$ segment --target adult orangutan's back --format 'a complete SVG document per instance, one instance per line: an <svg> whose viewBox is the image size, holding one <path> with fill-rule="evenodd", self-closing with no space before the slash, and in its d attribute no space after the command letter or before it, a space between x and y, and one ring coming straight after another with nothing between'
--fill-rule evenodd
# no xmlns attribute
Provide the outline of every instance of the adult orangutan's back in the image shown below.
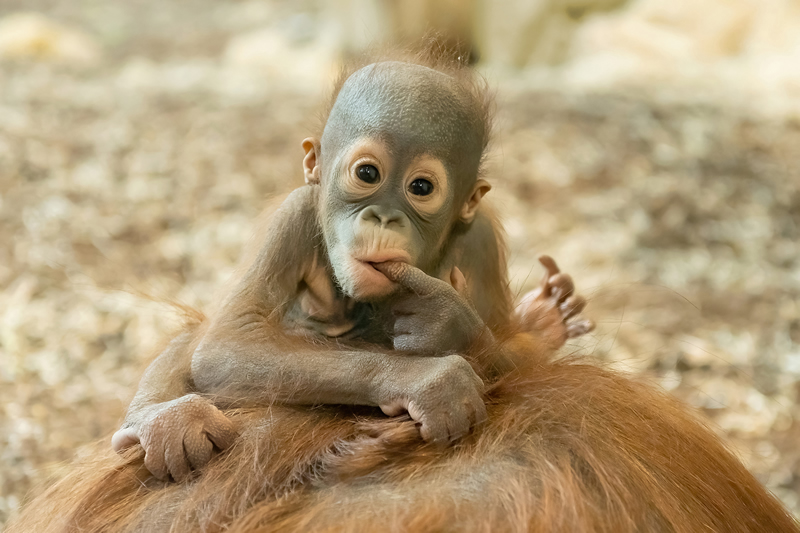
<svg viewBox="0 0 800 533"><path fill-rule="evenodd" d="M796 522L725 447L715 435L687 414L684 406L651 387L585 363L542 360L536 345L523 343L517 338L515 351L526 364L495 383L490 394L488 423L452 449L440 451L422 441L413 422L406 418L387 419L371 410L342 408L300 409L277 407L226 412L244 430L236 444L183 484L157 482L143 467L141 449L131 449L124 458L110 453L79 466L27 507L10 531L377 531L701 531L800 531Z"/></svg>

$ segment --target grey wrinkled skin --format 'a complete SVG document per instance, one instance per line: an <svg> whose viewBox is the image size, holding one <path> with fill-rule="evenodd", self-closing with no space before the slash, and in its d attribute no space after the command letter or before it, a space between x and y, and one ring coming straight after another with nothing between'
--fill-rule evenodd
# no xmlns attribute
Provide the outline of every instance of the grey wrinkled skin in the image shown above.
<svg viewBox="0 0 800 533"><path fill-rule="evenodd" d="M423 439L442 447L467 434L473 426L486 422L487 412L482 393L484 386L482 381L463 357L456 355L442 357L427 358L424 366L410 368L409 372L404 372L400 388L390 393L389 400L380 404L381 409L388 415L395 415L407 411L412 418L420 423L420 432Z"/></svg>
<svg viewBox="0 0 800 533"><path fill-rule="evenodd" d="M404 214L415 231L410 234L411 245L419 254L416 266L429 273L441 259L442 249L432 243L441 243L442 235L448 235L457 219L458 208L475 182L482 155L486 127L476 115L475 104L447 75L423 66L397 62L384 62L366 66L353 74L344 84L332 108L321 139L321 155L323 199L320 209L325 240L332 251L345 238L353 217L372 205L383 210L397 210ZM364 138L382 141L389 147L396 171L386 178L395 186L382 189L379 194L354 203L349 201L339 187L341 159L355 142ZM398 176L414 159L423 154L431 155L442 161L450 179L447 202L436 214L422 216L404 202L402 191L402 183ZM341 263L332 261L335 276L342 278Z"/></svg>
<svg viewBox="0 0 800 533"><path fill-rule="evenodd" d="M419 269L405 263L386 263L376 266L380 271L405 288L406 292L395 300L392 309L395 316L393 345L396 350L419 353L464 352L481 334L491 336L483 321L467 299L448 283L439 279L428 276Z"/></svg>

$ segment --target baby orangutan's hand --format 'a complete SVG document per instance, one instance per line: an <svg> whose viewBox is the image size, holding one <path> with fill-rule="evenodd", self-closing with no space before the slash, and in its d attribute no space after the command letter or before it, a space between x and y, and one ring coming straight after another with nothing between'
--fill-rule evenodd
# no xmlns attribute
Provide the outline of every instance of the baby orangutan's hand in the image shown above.
<svg viewBox="0 0 800 533"><path fill-rule="evenodd" d="M451 352L462 353L470 347L475 340L482 336L491 337L491 334L466 295L466 281L459 268L452 268L449 282L430 276L418 268L406 263L396 262L379 263L376 268L390 279L404 287L406 294L397 298L392 309L395 318L393 343L396 350L424 354L439 354Z"/></svg>
<svg viewBox="0 0 800 533"><path fill-rule="evenodd" d="M567 274L561 273L556 263L550 256L542 255L538 258L547 271L539 288L529 292L523 296L515 311L525 330L542 337L554 348L561 348L567 339L584 335L594 329L594 323L580 315L586 304L585 298L576 294L572 278Z"/></svg>
<svg viewBox="0 0 800 533"><path fill-rule="evenodd" d="M166 481L171 475L174 480L180 482L188 477L191 470L203 467L211 458L214 449L223 450L230 446L236 437L236 432L232 423L225 415L209 402L196 394L189 394L175 400L159 404L136 426L121 429L112 436L112 448L118 452L139 442L146 452L144 465L156 478Z"/></svg>

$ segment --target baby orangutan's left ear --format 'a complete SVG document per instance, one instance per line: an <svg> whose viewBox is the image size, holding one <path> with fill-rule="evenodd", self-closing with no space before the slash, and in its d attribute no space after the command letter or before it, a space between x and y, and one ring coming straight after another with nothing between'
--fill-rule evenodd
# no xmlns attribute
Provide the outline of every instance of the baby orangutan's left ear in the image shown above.
<svg viewBox="0 0 800 533"><path fill-rule="evenodd" d="M460 220L463 222L468 223L472 222L476 216L479 204L484 195L491 189L491 185L484 179L478 179L469 197L462 207L460 215Z"/></svg>

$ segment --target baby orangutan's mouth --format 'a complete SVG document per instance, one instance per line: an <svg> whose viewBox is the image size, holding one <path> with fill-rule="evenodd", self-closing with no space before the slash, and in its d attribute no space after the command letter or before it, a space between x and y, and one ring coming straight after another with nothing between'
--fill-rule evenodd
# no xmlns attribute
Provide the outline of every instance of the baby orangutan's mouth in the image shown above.
<svg viewBox="0 0 800 533"><path fill-rule="evenodd" d="M408 263L412 260L410 256L406 251L394 249L395 250L384 250L356 255L354 254L355 263L361 266L356 269L360 271L359 278L368 286L379 292L391 291L390 287L395 287L395 283L383 273L380 267L384 267L394 263Z"/></svg>
<svg viewBox="0 0 800 533"><path fill-rule="evenodd" d="M403 261L395 261L389 260L391 261L380 261L382 262L367 261L366 264L380 272L381 270L378 266L383 265L387 266L393 263L401 262Z"/></svg>
<svg viewBox="0 0 800 533"><path fill-rule="evenodd" d="M383 251L373 252L354 257L356 260L366 265L379 272L381 271L375 266L377 265L399 262L404 263L409 263L411 259L407 252L400 250L381 250Z"/></svg>
<svg viewBox="0 0 800 533"><path fill-rule="evenodd" d="M377 262L371 261L367 261L361 262L371 268L376 273L385 278L389 281L393 280L389 279L380 267L386 267L396 263L403 262L401 261L389 260L387 261L383 261Z"/></svg>

